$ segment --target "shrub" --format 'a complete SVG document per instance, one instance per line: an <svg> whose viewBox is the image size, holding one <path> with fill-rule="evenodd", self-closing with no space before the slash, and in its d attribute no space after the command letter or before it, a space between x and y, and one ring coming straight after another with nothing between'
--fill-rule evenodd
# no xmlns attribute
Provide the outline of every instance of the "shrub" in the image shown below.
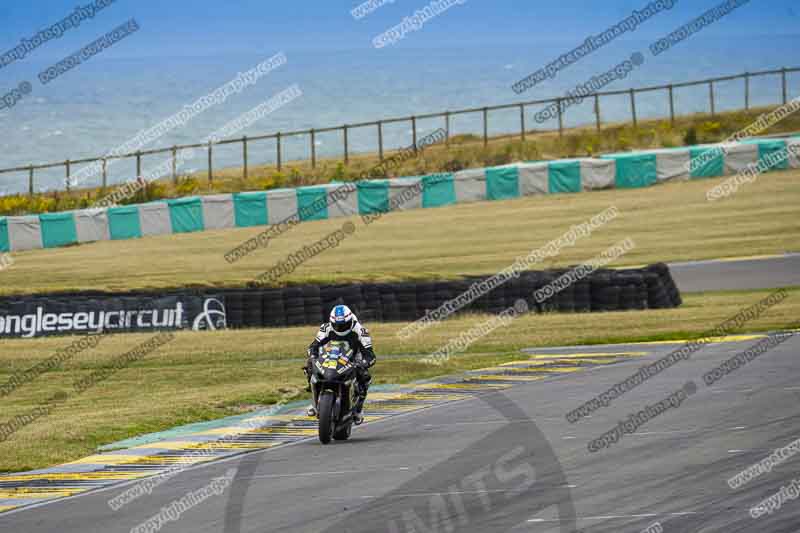
<svg viewBox="0 0 800 533"><path fill-rule="evenodd" d="M192 195L199 190L200 186L199 182L196 178L192 177L183 177L178 179L178 183L175 189L178 196L188 196Z"/></svg>
<svg viewBox="0 0 800 533"><path fill-rule="evenodd" d="M698 144L698 140L697 131L694 126L691 126L686 132L683 139L685 146L692 146Z"/></svg>

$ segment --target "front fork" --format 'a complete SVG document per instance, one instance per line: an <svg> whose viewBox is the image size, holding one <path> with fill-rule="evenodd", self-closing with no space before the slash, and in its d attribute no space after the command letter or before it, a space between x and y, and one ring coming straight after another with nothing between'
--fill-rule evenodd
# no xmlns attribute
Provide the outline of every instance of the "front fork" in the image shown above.
<svg viewBox="0 0 800 533"><path fill-rule="evenodd" d="M315 408L318 412L319 390L317 385L318 381L315 375L311 374L310 383L312 398L312 402Z"/></svg>

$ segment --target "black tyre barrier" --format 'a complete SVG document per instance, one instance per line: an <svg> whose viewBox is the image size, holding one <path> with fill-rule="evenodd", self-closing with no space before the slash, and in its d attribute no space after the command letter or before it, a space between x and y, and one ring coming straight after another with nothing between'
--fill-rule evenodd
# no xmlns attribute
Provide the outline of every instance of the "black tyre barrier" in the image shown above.
<svg viewBox="0 0 800 533"><path fill-rule="evenodd" d="M0 319L9 315L36 314L39 307L44 307L47 313L86 313L102 309L135 311L158 298L194 298L193 316L209 311L203 307L211 298L224 304L225 320L229 328L302 326L317 325L326 321L332 307L338 304L347 304L364 323L416 320L469 290L472 285L488 278L471 276L461 280L443 281L293 286L281 288L251 289L191 289L157 292L104 293L96 291L42 295L13 296L0 299ZM470 302L458 311L498 313L512 306L519 299L525 300L532 312L592 312L673 308L682 305L682 298L666 263L657 263L643 268L614 270L602 269L571 284L538 293L570 270L527 271ZM141 331L134 323L126 327L116 327L113 331ZM191 328L193 324L185 323L176 327Z"/></svg>

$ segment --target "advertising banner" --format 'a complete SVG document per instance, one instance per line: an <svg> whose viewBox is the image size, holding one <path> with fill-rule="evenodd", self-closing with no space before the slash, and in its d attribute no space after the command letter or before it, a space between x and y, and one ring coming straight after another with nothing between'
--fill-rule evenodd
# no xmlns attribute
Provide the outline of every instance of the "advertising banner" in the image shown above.
<svg viewBox="0 0 800 533"><path fill-rule="evenodd" d="M227 327L224 297L220 295L190 295L143 296L105 296L93 298L35 298L15 299L0 301L0 338L17 337L28 338L55 335L84 334L89 333L140 332L166 330L208 330L223 329Z"/></svg>

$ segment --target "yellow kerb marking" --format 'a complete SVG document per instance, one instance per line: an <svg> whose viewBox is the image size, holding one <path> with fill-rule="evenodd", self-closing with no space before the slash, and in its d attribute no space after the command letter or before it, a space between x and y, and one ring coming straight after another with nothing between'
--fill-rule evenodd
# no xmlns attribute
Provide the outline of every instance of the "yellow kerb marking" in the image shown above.
<svg viewBox="0 0 800 533"><path fill-rule="evenodd" d="M488 380L515 381L535 381L540 380L544 378L544 376L512 376L500 375L489 374L483 375L473 376L467 379L471 381Z"/></svg>
<svg viewBox="0 0 800 533"><path fill-rule="evenodd" d="M81 492L85 492L88 488L70 489L57 489L35 488L19 488L8 490L0 490L0 499L44 499L70 496Z"/></svg>
<svg viewBox="0 0 800 533"><path fill-rule="evenodd" d="M144 472L100 472L72 473L62 473L32 474L0 477L0 481L5 482L22 482L40 480L52 480L56 482L63 481L100 480L119 480L134 479L151 475L150 473Z"/></svg>
<svg viewBox="0 0 800 533"><path fill-rule="evenodd" d="M768 336L761 334L756 334L754 335L736 335L713 337L708 338L708 343L714 344L721 343L739 342L765 338ZM651 345L682 344L695 341L699 339L678 339L680 340L660 341L654 341L635 343L630 344Z"/></svg>
<svg viewBox="0 0 800 533"><path fill-rule="evenodd" d="M595 357L638 357L648 355L649 352L637 351L632 352L605 352L583 353L557 354L531 354L529 359L539 360L543 360L555 358L568 359L572 358Z"/></svg>

